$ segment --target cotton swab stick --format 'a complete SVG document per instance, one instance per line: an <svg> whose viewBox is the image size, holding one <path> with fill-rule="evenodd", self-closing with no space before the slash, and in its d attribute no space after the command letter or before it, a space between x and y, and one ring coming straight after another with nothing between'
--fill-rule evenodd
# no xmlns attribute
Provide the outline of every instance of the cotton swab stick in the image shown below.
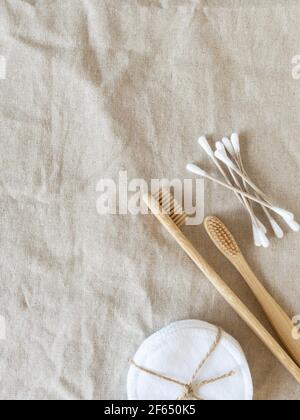
<svg viewBox="0 0 300 420"><path fill-rule="evenodd" d="M256 191L260 193L262 193L254 183L246 176L231 159L221 151L219 150L218 149L215 153L215 157L233 170L246 182Z"/></svg>
<svg viewBox="0 0 300 420"><path fill-rule="evenodd" d="M232 133L231 140L225 136L222 140L224 147L234 160L234 162L238 165L240 170L249 178L249 177L244 167L241 155L239 137L237 133ZM271 225L275 235L277 238L281 239L284 237L284 233L279 225L271 215L268 209L261 205L262 208ZM244 179L243 184L246 192L249 192L248 185ZM255 190L255 197L259 198L258 194Z"/></svg>
<svg viewBox="0 0 300 420"><path fill-rule="evenodd" d="M228 153L234 158L236 158L236 153L232 144L232 143L229 138L225 137L222 140L222 142Z"/></svg>
<svg viewBox="0 0 300 420"><path fill-rule="evenodd" d="M243 199L243 204L247 211L249 212L252 224L252 227L254 242L257 247L261 247L263 243L265 246L269 246L269 242L266 237L267 230L260 220L255 216L253 209L251 200L248 201L244 196ZM216 142L216 148L226 154L226 151L235 159L236 154L232 144L228 138L224 137L221 142ZM233 171L230 167L228 169L238 188L242 189L242 188ZM263 230L263 235L260 231L261 227Z"/></svg>
<svg viewBox="0 0 300 420"><path fill-rule="evenodd" d="M240 146L239 137L237 133L233 133L230 140L227 138L223 138L223 143L233 158L240 168L241 171L249 178L244 166L241 153ZM276 221L271 215L268 209L261 205L262 208L272 227L273 231L275 235L278 239L282 239L284 236L284 232ZM247 183L243 179L244 186L247 192L249 192ZM259 198L258 194L255 190L255 197Z"/></svg>
<svg viewBox="0 0 300 420"><path fill-rule="evenodd" d="M250 181L250 178L242 164L241 151L239 135L237 133L233 133L231 136L231 142L233 146L236 155L239 158L242 165L242 169L244 173L248 178ZM264 200L270 204L272 204L271 203L268 196L256 186L256 189L255 189Z"/></svg>
<svg viewBox="0 0 300 420"><path fill-rule="evenodd" d="M254 240L256 246L260 247L261 245L266 248L270 246L270 242L266 235L267 231L266 227L264 225L258 218L255 214L250 200L250 203L244 196L243 198L244 206L249 213L252 223L253 234ZM217 142L216 145L217 150L221 152L225 156L227 155L227 151L232 155L236 154L229 139L223 137L222 142ZM237 187L242 190L242 187L233 170L229 166L228 169Z"/></svg>
<svg viewBox="0 0 300 420"><path fill-rule="evenodd" d="M233 186L229 178L226 173L223 169L219 162L216 158L214 152L208 142L205 136L203 136L199 138L198 143L203 149L211 159L214 163L225 179L229 185ZM238 197L240 201L242 201L241 197L237 194L237 198Z"/></svg>
<svg viewBox="0 0 300 420"><path fill-rule="evenodd" d="M216 158L211 148L210 149L212 154L211 157L214 162L221 173L229 185L233 186L233 185L225 171L223 169L219 162ZM199 143L204 149L205 142L208 143L205 137L203 137L199 139ZM236 195L240 202L245 206L245 199L238 194L236 192Z"/></svg>
<svg viewBox="0 0 300 420"><path fill-rule="evenodd" d="M300 226L294 219L294 215L291 213L281 209L275 207L273 210L284 219L287 224L293 231L298 232L300 231ZM242 162L240 146L239 137L237 133L233 133L231 137L231 141L235 154L237 155L240 162L241 169L249 181L250 178L245 169ZM280 239L285 235L281 228L272 216L271 216L266 207L263 208L270 222L274 232L276 236ZM255 194L258 198L259 194L263 199L265 199L268 204L271 204L265 193L264 194L257 186L255 190Z"/></svg>
<svg viewBox="0 0 300 420"><path fill-rule="evenodd" d="M240 176L255 190L257 190L257 188L254 183L245 176L236 165L235 163L234 163L226 156L220 151L216 151L215 154L216 158L223 162L226 165L232 169ZM278 207L274 206L267 202L266 201L263 205L268 208L269 208L279 215L287 222L294 221L295 217L294 214ZM250 198L254 201L263 203L262 200L257 201L257 199L253 200L253 198ZM293 225L295 229L296 228L296 224L290 224ZM300 229L300 225L298 225L299 227L299 231ZM246 194L243 195L247 196Z"/></svg>
<svg viewBox="0 0 300 420"><path fill-rule="evenodd" d="M258 203L269 206L269 208L273 208L254 196L243 191L239 189L229 185L210 175L205 171L201 169L201 168L194 164L188 164L186 168L187 168L188 171L197 175L208 179L228 189L237 193L242 196L244 196Z"/></svg>
<svg viewBox="0 0 300 420"><path fill-rule="evenodd" d="M246 174L242 172L239 168L230 158L220 151L216 151L215 153L215 157L219 160L223 162L224 164L232 169L255 191L269 204L271 204L269 200L266 196L255 184Z"/></svg>
<svg viewBox="0 0 300 420"><path fill-rule="evenodd" d="M282 214L287 213L288 216L289 214L289 221L290 221L294 220L291 218L292 214L278 207L273 207L273 206L266 203L252 195L245 192L237 188L231 186L211 176L205 171L201 169L201 168L194 164L188 164L186 168L190 172L202 177L206 178L232 191L236 192L241 195L246 197L259 204L261 204L270 209L273 210L279 214L282 213Z"/></svg>
<svg viewBox="0 0 300 420"><path fill-rule="evenodd" d="M198 143L206 153L209 156L225 179L228 185L233 186L233 185L230 180L226 173L223 169L219 162L216 158L212 149L207 140L205 136L203 136L199 138ZM235 193L238 199L241 203L241 204L245 206L243 198L239 195L240 194Z"/></svg>
<svg viewBox="0 0 300 420"><path fill-rule="evenodd" d="M231 136L231 142L234 149L236 155L239 155L241 150L240 151L240 146L239 135L237 133L233 133Z"/></svg>
<svg viewBox="0 0 300 420"><path fill-rule="evenodd" d="M281 217L294 232L300 231L300 226L295 220L294 214L274 205L264 192L259 189L251 179L247 173L243 164L239 136L237 133L233 133L230 138L224 137L221 142L216 143L217 150L213 151L205 136L200 137L198 141L199 144L216 166L226 182L224 182L219 179L208 174L196 165L188 165L187 169L191 172L199 176L203 177L228 189L234 192L240 202L248 212L251 218L254 241L257 246L262 246L267 247L271 244L267 236L267 228L256 215L253 203L259 204L262 208L277 238L284 238L284 233L280 226L269 211L272 211Z"/></svg>
<svg viewBox="0 0 300 420"><path fill-rule="evenodd" d="M224 144L227 144L227 148L231 146L232 153L231 154L235 162L239 167L239 168L249 180L250 178L248 174L245 169L242 158L240 144L239 135L236 133L232 133L230 141L227 137L223 139ZM258 190L260 192L260 196L267 202L271 204L269 200L263 192L257 187L255 191L255 195L259 198L258 194ZM249 192L247 183L243 178L243 183L245 188L247 192ZM271 217L268 211L263 207L263 209L270 221Z"/></svg>
<svg viewBox="0 0 300 420"><path fill-rule="evenodd" d="M227 150L231 155L231 153L235 153L231 144L230 140L228 138L224 138L223 137L222 142L217 142L216 145L217 150L221 152L224 156L227 156ZM267 233L267 230L263 223L260 221L254 213L253 209L251 205L251 200L250 203L244 198L245 202L246 202L246 206L249 212L258 223L265 233ZM232 170L229 166L228 169L237 187L238 188L242 190L242 187L233 170ZM226 148L224 144L224 142L227 146ZM250 191L245 191L248 192Z"/></svg>

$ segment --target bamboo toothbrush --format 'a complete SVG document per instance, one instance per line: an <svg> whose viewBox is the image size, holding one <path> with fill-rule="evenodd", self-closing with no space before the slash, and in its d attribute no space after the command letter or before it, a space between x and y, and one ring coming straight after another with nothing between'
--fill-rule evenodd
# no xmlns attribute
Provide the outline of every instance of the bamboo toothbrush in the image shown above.
<svg viewBox="0 0 300 420"><path fill-rule="evenodd" d="M293 339L292 335L293 323L289 317L262 285L253 272L246 261L234 237L223 223L216 217L208 217L205 221L205 227L210 237L216 246L241 274L256 297L287 350L300 367L300 342Z"/></svg>
<svg viewBox="0 0 300 420"><path fill-rule="evenodd" d="M145 203L160 222L181 247L215 287L227 302L246 323L297 381L300 385L300 368L292 359L280 345L264 327L254 315L213 269L200 254L180 229L186 222L187 216L179 205L167 190L161 190L154 195L148 194L143 196Z"/></svg>

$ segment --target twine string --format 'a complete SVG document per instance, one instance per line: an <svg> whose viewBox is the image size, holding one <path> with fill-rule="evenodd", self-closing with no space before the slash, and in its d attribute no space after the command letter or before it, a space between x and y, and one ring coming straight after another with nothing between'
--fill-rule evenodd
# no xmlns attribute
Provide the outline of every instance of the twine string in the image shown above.
<svg viewBox="0 0 300 420"><path fill-rule="evenodd" d="M231 377L236 374L234 371L230 371L218 377L205 380L199 382L195 382L198 375L204 366L216 350L220 344L223 334L222 328L219 328L216 338L214 342L208 352L205 356L200 362L193 373L191 380L187 383L185 383L172 377L168 376L162 374L146 368L140 366L132 360L130 363L137 369L144 373L161 379L168 382L176 384L181 386L183 392L176 400L187 400L191 398L195 400L203 401L205 399L198 395L200 389L206 385L212 384Z"/></svg>

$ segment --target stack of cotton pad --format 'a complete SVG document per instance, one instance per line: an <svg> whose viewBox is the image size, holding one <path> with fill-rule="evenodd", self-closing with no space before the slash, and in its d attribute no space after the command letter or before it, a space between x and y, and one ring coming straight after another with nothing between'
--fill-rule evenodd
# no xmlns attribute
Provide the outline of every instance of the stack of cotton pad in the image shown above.
<svg viewBox="0 0 300 420"><path fill-rule="evenodd" d="M183 321L172 324L145 340L132 360L136 365L131 365L128 377L128 400L178 400L184 392L182 386L168 381L139 369L138 366L150 371L179 381L185 384L189 383L197 367L209 352L218 334L218 328L202 321ZM197 392L200 398L206 400L253 400L253 387L251 375L246 358L240 346L234 338L223 332L221 340L200 371L195 379L197 383L219 377L229 372L234 372L234 374L219 381L202 386Z"/></svg>

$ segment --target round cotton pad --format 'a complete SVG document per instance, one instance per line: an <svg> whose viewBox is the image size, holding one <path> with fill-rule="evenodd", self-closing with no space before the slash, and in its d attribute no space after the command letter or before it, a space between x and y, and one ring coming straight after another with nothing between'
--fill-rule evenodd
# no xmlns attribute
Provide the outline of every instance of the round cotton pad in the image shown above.
<svg viewBox="0 0 300 420"><path fill-rule="evenodd" d="M253 384L248 364L242 349L235 339L234 339L223 331L215 349L211 351L220 330L216 326L200 321L192 320L190 321L182 321L174 323L151 336L143 343L134 357L129 371L127 387L129 400L161 400L196 399L187 394L190 398L182 398L186 392L185 384L190 384L192 379L194 392L200 399L209 400L253 400ZM193 375L209 353L210 355L194 379ZM203 384L204 381L210 381L224 376L224 378L210 383ZM165 378L172 378L173 382Z"/></svg>

